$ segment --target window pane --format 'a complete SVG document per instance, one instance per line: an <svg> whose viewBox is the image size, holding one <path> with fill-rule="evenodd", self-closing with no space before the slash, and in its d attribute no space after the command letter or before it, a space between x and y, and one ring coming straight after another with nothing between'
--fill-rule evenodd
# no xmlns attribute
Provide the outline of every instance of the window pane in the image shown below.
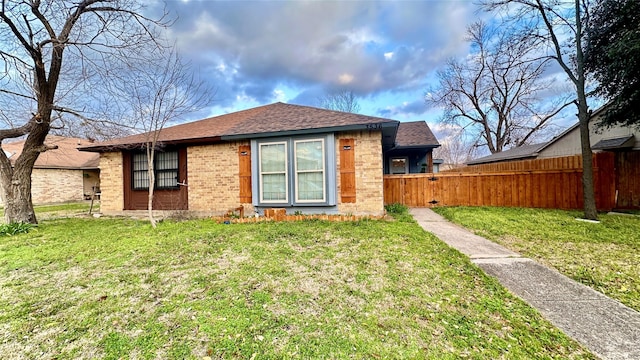
<svg viewBox="0 0 640 360"><path fill-rule="evenodd" d="M177 178L178 174L177 171L161 171L156 173L156 183L158 188L175 187L177 186Z"/></svg>
<svg viewBox="0 0 640 360"><path fill-rule="evenodd" d="M147 156L145 152L140 154L133 154L133 169L134 171L147 170L148 168Z"/></svg>
<svg viewBox="0 0 640 360"><path fill-rule="evenodd" d="M324 201L324 193L323 172L305 172L303 173L299 173L297 179L298 183L297 184L298 200L315 200Z"/></svg>
<svg viewBox="0 0 640 360"><path fill-rule="evenodd" d="M391 174L404 174L408 171L406 171L407 165L407 159L405 158L392 158L391 161Z"/></svg>
<svg viewBox="0 0 640 360"><path fill-rule="evenodd" d="M270 200L286 200L286 178L285 174L262 174L262 190L263 200L269 201Z"/></svg>
<svg viewBox="0 0 640 360"><path fill-rule="evenodd" d="M133 185L134 189L147 189L149 185L148 168L147 156L146 153L137 153L132 155L133 179Z"/></svg>
<svg viewBox="0 0 640 360"><path fill-rule="evenodd" d="M260 146L260 150L261 172L285 172L286 163L285 144L265 144Z"/></svg>
<svg viewBox="0 0 640 360"><path fill-rule="evenodd" d="M178 169L178 152L164 152L155 154L156 166L156 170L169 170Z"/></svg>
<svg viewBox="0 0 640 360"><path fill-rule="evenodd" d="M133 184L135 189L145 189L149 187L149 182L148 171L146 170L143 170L139 171L134 171L133 174L133 180L134 184Z"/></svg>
<svg viewBox="0 0 640 360"><path fill-rule="evenodd" d="M308 141L295 141L295 151L296 187L297 201L325 201L324 171L324 144L323 140L310 140Z"/></svg>
<svg viewBox="0 0 640 360"><path fill-rule="evenodd" d="M316 170L321 170L324 168L323 161L323 141L317 139L316 141L296 142L296 167L297 171Z"/></svg>

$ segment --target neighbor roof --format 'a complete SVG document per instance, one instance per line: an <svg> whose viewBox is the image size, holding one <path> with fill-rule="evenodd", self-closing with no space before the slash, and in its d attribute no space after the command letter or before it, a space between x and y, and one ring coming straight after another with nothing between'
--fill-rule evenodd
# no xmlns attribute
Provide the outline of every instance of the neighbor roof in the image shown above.
<svg viewBox="0 0 640 360"><path fill-rule="evenodd" d="M425 121L416 121L414 122L401 122L399 125L396 137L396 148L428 147L436 147L441 146Z"/></svg>
<svg viewBox="0 0 640 360"><path fill-rule="evenodd" d="M540 150L544 148L548 143L543 143L529 145L525 145L509 149L504 151L480 158L472 160L466 163L468 165L474 165L511 160L531 158L537 156Z"/></svg>
<svg viewBox="0 0 640 360"><path fill-rule="evenodd" d="M165 144L178 143L202 143L261 137L285 135L302 132L316 133L329 130L339 131L351 130L374 129L382 130L392 128L394 132L399 121L357 114L283 103L281 102L250 109L165 128L161 131L158 141ZM106 151L116 148L136 147L146 143L147 133L120 138L87 146L80 149L86 151Z"/></svg>
<svg viewBox="0 0 640 360"><path fill-rule="evenodd" d="M41 153L35 163L33 168L48 168L71 169L98 169L99 163L99 154L82 152L77 149L80 146L87 146L93 143L85 139L48 135L45 140L44 144L48 146L57 146L58 148ZM13 165L21 153L24 146L25 140L18 141L2 144L2 148L5 152Z"/></svg>
<svg viewBox="0 0 640 360"><path fill-rule="evenodd" d="M599 141L591 147L594 150L611 150L628 148L632 148L635 142L635 138L634 135L630 135L626 136L614 138L603 139Z"/></svg>

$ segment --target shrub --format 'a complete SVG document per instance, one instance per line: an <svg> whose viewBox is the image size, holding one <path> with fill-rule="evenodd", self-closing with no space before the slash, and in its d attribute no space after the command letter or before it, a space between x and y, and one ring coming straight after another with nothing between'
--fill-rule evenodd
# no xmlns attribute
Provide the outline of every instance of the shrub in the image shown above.
<svg viewBox="0 0 640 360"><path fill-rule="evenodd" d="M389 214L394 215L401 215L408 214L408 207L400 203L393 203L388 205L387 206L386 204L385 209Z"/></svg>
<svg viewBox="0 0 640 360"><path fill-rule="evenodd" d="M8 224L0 224L0 236L11 236L22 233L28 233L35 225L28 223L12 223Z"/></svg>

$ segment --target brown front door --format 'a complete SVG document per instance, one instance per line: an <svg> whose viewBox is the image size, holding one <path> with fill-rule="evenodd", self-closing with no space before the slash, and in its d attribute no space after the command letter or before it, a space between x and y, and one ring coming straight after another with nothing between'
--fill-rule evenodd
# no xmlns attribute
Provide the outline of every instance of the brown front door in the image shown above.
<svg viewBox="0 0 640 360"><path fill-rule="evenodd" d="M156 156L156 189L154 193L153 210L188 210L188 190L187 153L185 148L181 149L169 149L162 151L166 154ZM148 200L148 181L145 183L146 158L143 153L123 152L124 210L147 210ZM175 164L176 159L172 156L172 152L177 152L177 168Z"/></svg>

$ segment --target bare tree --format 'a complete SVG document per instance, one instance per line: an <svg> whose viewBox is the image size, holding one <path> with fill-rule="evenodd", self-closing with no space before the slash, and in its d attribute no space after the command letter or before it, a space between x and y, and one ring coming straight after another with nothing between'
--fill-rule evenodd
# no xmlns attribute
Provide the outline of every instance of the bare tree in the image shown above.
<svg viewBox="0 0 640 360"><path fill-rule="evenodd" d="M473 53L464 60L451 59L444 70L437 72L439 82L437 87L429 92L426 98L428 104L443 108L445 112L442 121L447 124L458 126L477 139L475 146L486 146L491 153L499 152L509 147L524 145L546 128L554 117L569 104L561 101L546 104L541 101L539 94L552 86L551 82L541 79L549 60L536 58L527 40L516 40L509 34L492 30L484 23L478 22L468 27L467 34Z"/></svg>
<svg viewBox="0 0 640 360"><path fill-rule="evenodd" d="M13 165L4 153L0 150L0 177L5 205L5 218L7 222L37 222L31 199L31 175L34 164L40 153L51 149L45 143L45 138L52 128L65 124L60 120L74 115L84 124L93 121L91 108L101 96L100 84L109 83L116 72L112 71L112 64L122 64L139 57L139 48L159 46L156 40L159 30L168 25L164 19L165 14L155 19L143 16L141 3L134 0L0 0L0 83L0 103L10 103L20 110L3 110L0 120L5 120L4 128L0 130L0 142L6 139L26 136L24 149ZM104 116L101 120L104 124L111 122Z"/></svg>
<svg viewBox="0 0 640 360"><path fill-rule="evenodd" d="M328 94L319 98L318 101L321 107L327 109L351 113L358 113L360 110L360 106L355 95L352 91L342 91Z"/></svg>
<svg viewBox="0 0 640 360"><path fill-rule="evenodd" d="M153 202L156 183L155 172L155 151L161 149L163 144L159 141L162 130L169 123L179 121L186 115L199 110L208 104L212 96L212 92L201 79L196 78L189 64L183 62L174 47L167 51L159 52L154 56L155 61L151 63L144 62L130 63L127 73L128 77L112 89L114 97L121 99L129 113L127 115L136 128L144 132L147 163L148 197L148 217L153 227L157 227L153 212Z"/></svg>
<svg viewBox="0 0 640 360"><path fill-rule="evenodd" d="M482 0L485 8L492 11L504 11L507 22L505 26L510 25L513 30L523 35L523 41L531 43L532 47L541 53L541 57L552 60L558 64L574 87L575 93L574 104L577 106L583 167L582 183L583 189L584 215L586 219L598 219L595 199L592 156L589 131L590 112L587 101L585 60L583 49L586 35L583 27L588 23L590 1L586 0L563 1L559 0Z"/></svg>
<svg viewBox="0 0 640 360"><path fill-rule="evenodd" d="M478 149L475 145L475 139L469 139L461 128L453 128L440 134L439 139L440 147L433 150L433 159L441 159L444 161L442 169L447 169L456 168L462 166L476 155Z"/></svg>

